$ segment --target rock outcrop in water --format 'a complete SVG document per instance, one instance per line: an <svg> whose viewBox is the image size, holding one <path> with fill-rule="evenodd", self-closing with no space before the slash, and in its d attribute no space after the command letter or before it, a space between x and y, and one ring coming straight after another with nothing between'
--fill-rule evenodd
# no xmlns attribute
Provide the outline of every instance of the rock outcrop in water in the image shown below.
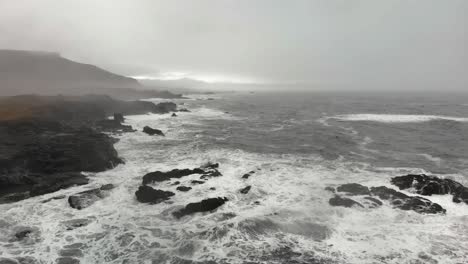
<svg viewBox="0 0 468 264"><path fill-rule="evenodd" d="M165 136L163 132L161 130L152 128L148 126L146 126L143 128L143 132L147 134L152 136L153 135Z"/></svg>
<svg viewBox="0 0 468 264"><path fill-rule="evenodd" d="M216 198L211 198L200 201L201 202L191 203L187 204L184 208L173 213L173 214L176 218L180 218L184 216L196 213L203 212L209 212L214 210L223 205L228 199L224 197L218 197Z"/></svg>
<svg viewBox="0 0 468 264"><path fill-rule="evenodd" d="M100 172L110 169L123 162L119 157L113 145L116 140L100 132L130 131L131 127L122 125L123 114L160 113L166 113L174 110L177 106L172 103L163 103L156 105L149 102L127 102L114 100L106 96L65 97L61 96L50 97L32 96L17 96L8 98L0 98L0 202L12 202L52 192L75 185L87 184L88 180L81 172ZM108 120L107 116L115 113L114 120Z"/></svg>
<svg viewBox="0 0 468 264"><path fill-rule="evenodd" d="M356 183L346 184L337 187L335 196L329 200L329 204L333 206L351 207L356 206L366 208L374 208L383 205L381 200L388 201L391 206L403 210L411 210L419 213L434 214L447 212L440 205L422 197L416 196L409 196L405 194L384 186L370 188ZM331 191L335 189L327 188ZM351 196L351 198L346 196Z"/></svg>
<svg viewBox="0 0 468 264"><path fill-rule="evenodd" d="M408 174L410 175L396 177L392 178L391 183L396 186L401 190L413 189L417 194L429 196L434 195L443 195L448 194L453 195L453 201L457 203L463 202L468 204L468 188L464 186L460 183L450 179L444 179L438 178L434 176L428 176L423 174L419 175Z"/></svg>
<svg viewBox="0 0 468 264"><path fill-rule="evenodd" d="M222 175L217 169L220 164L209 164L199 168L191 169L175 169L167 172L163 172L159 171L147 173L147 174L143 176L143 180L142 184L144 185L152 183L159 182L168 181L172 179L177 179L194 174L202 174L200 178L205 179L211 177L217 177Z"/></svg>
<svg viewBox="0 0 468 264"><path fill-rule="evenodd" d="M71 207L80 210L88 207L97 201L104 198L108 195L109 191L113 189L115 187L111 184L107 184L105 185L104 185L99 188L89 190L72 195L68 198L68 202Z"/></svg>
<svg viewBox="0 0 468 264"><path fill-rule="evenodd" d="M169 198L175 195L173 192L165 191L154 189L148 186L140 186L138 190L137 190L135 194L139 202L144 203L156 204L171 199Z"/></svg>

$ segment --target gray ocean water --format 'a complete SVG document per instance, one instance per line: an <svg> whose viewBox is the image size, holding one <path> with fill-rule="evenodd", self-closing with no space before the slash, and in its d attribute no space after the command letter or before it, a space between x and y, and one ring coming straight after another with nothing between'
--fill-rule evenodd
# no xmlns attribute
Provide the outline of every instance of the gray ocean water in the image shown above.
<svg viewBox="0 0 468 264"><path fill-rule="evenodd" d="M27 256L39 263L53 263L66 245L82 243L80 263L468 263L468 205L452 203L450 196L434 196L430 199L447 209L447 215L426 215L395 209L388 204L376 209L330 207L328 201L332 196L324 187L354 182L370 186L390 186L389 178L409 173L426 173L454 179L468 186L468 97L440 95L347 95L303 93L224 93L211 95L193 95L175 102L192 111L178 113L178 118L168 115L151 115L129 116L126 122L140 130L147 125L163 130L167 137L151 137L141 132L120 135L116 148L127 163L107 172L90 175L92 184L74 188L8 205L0 205L0 238L7 237L12 231L25 226L36 228L36 235L21 243L0 239L0 256L9 257ZM151 205L138 203L134 195L144 174L154 171L197 167L207 162L218 162L223 176L211 179L186 193L177 192L170 183L152 186L159 189L176 192L176 196L166 203ZM110 196L81 211L69 208L66 199L40 203L49 197L70 194L106 183L117 184ZM176 220L170 213L188 203L225 195L230 201L213 213L196 215ZM74 219L89 219L89 225L68 231L65 222ZM253 187L247 195L238 191L248 185ZM199 177L195 175L181 179L182 184ZM241 176L251 171L255 172L247 181Z"/></svg>

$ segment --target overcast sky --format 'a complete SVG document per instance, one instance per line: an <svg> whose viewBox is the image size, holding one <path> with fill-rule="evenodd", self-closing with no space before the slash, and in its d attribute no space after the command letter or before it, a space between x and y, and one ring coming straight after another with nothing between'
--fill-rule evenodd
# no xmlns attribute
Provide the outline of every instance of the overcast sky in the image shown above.
<svg viewBox="0 0 468 264"><path fill-rule="evenodd" d="M327 87L385 89L468 89L468 0L323 0L319 1L283 0L166 0L0 0L0 48L58 51L65 57L99 65L125 75L162 77L167 79L185 77L211 81L253 82L295 84L316 89Z"/></svg>

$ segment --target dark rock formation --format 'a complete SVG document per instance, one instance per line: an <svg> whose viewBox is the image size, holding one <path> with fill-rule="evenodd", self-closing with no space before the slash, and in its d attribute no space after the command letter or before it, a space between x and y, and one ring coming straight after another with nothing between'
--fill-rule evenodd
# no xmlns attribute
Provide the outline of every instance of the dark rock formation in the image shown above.
<svg viewBox="0 0 468 264"><path fill-rule="evenodd" d="M121 123L123 123L125 119L124 118L123 114L121 113L114 113L113 118L114 121Z"/></svg>
<svg viewBox="0 0 468 264"><path fill-rule="evenodd" d="M113 146L114 141L109 136L84 127L77 128L63 124L59 122L33 119L34 120L17 120L0 122L0 168L0 196L3 196L3 201L15 201L55 191L75 185L80 185L88 182L85 176L79 172L84 171L99 172L112 168L122 162Z"/></svg>
<svg viewBox="0 0 468 264"><path fill-rule="evenodd" d="M199 168L196 168L192 170L190 169L181 169L183 170L175 169L167 172L163 172L159 171L149 173L143 176L143 185L150 184L150 183L167 181L174 178L182 178L182 177L194 174L202 174L205 172L204 170Z"/></svg>
<svg viewBox="0 0 468 264"><path fill-rule="evenodd" d="M436 195L440 195L449 194L453 195L453 201L458 203L463 202L468 204L468 188L457 182L453 180L449 179L444 179L438 178L434 176L428 176L423 174L419 175L414 175L410 174L410 175L396 177L392 178L391 183L397 186L401 190L410 189L414 189L417 194L430 196L435 194Z"/></svg>
<svg viewBox="0 0 468 264"><path fill-rule="evenodd" d="M429 200L421 197L415 196L409 196L403 193L397 191L393 189L388 188L384 186L374 187L370 189L372 194L379 197L380 199L387 200L395 207L404 210L412 210L419 213L425 213L430 214L443 213L447 212L438 203L433 203Z"/></svg>
<svg viewBox="0 0 468 264"><path fill-rule="evenodd" d="M150 183L167 181L171 179L176 179L180 178L194 174L201 174L200 178L205 180L212 177L217 177L222 175L217 169L220 165L217 163L209 163L204 165L199 168L191 169L176 169L166 172L157 171L155 172L151 172L143 176L143 185L150 184ZM196 182L202 183L200 180Z"/></svg>
<svg viewBox="0 0 468 264"><path fill-rule="evenodd" d="M370 188L359 184L354 183L350 184L345 184L337 187L336 190L340 193L344 193L335 196L329 200L329 204L333 206L339 206L348 207L357 206L367 208L375 208L383 205L382 200L386 200L395 208L403 210L412 210L419 213L433 214L440 213L445 213L446 210L442 208L439 204L433 203L429 200L418 196L409 196L405 194L384 186ZM345 196L352 196L352 199L348 197Z"/></svg>
<svg viewBox="0 0 468 264"><path fill-rule="evenodd" d="M251 186L246 186L246 187L241 189L239 192L243 194L247 194L251 189Z"/></svg>
<svg viewBox="0 0 468 264"><path fill-rule="evenodd" d="M201 212L209 212L214 210L223 205L228 199L226 198L218 197L216 198L211 198L200 201L202 202L191 203L187 205L182 209L173 213L173 214L176 218L180 218L187 215L196 213Z"/></svg>
<svg viewBox="0 0 468 264"><path fill-rule="evenodd" d="M136 131L132 126L128 125L123 125L119 122L115 120L109 119L103 119L105 120L96 121L95 124L95 128L101 131L108 132L118 133L119 132L134 132Z"/></svg>
<svg viewBox="0 0 468 264"><path fill-rule="evenodd" d="M327 187L326 186L325 190L330 192L335 193L336 191L334 187L329 187L331 186Z"/></svg>
<svg viewBox="0 0 468 264"><path fill-rule="evenodd" d="M179 112L191 112L189 110L185 108L182 108L177 111Z"/></svg>
<svg viewBox="0 0 468 264"><path fill-rule="evenodd" d="M190 182L194 185L199 184L204 184L205 182L206 181L193 180Z"/></svg>
<svg viewBox="0 0 468 264"><path fill-rule="evenodd" d="M146 126L143 128L143 132L149 135L154 135L165 136L164 134L161 130L150 128L152 127Z"/></svg>
<svg viewBox="0 0 468 264"><path fill-rule="evenodd" d="M73 208L80 210L90 206L91 205L97 201L106 197L111 189L115 187L111 184L107 184L105 185L104 185L99 188L93 189L75 194L69 197L68 199L69 205Z"/></svg>
<svg viewBox="0 0 468 264"><path fill-rule="evenodd" d="M337 195L334 196L336 197L334 197L329 200L329 204L333 206L351 207L354 206L364 207L364 206L357 202L353 200L348 198L344 198Z"/></svg>
<svg viewBox="0 0 468 264"><path fill-rule="evenodd" d="M179 191L186 192L192 189L191 187L183 186L179 186L175 189Z"/></svg>
<svg viewBox="0 0 468 264"><path fill-rule="evenodd" d="M255 171L250 171L250 172L243 175L242 177L243 179L247 179L255 173Z"/></svg>
<svg viewBox="0 0 468 264"><path fill-rule="evenodd" d="M157 204L170 199L170 197L175 195L174 193L167 191L165 191L154 189L148 186L140 186L138 190L137 190L135 194L139 202L144 203Z"/></svg>
<svg viewBox="0 0 468 264"><path fill-rule="evenodd" d="M340 192L344 192L348 194L349 195L369 195L370 193L369 188L365 186L355 183L352 183L348 184L344 184L338 187L337 186L337 191Z"/></svg>
<svg viewBox="0 0 468 264"><path fill-rule="evenodd" d="M178 114L174 113L170 116L173 117L177 117L177 115Z"/></svg>

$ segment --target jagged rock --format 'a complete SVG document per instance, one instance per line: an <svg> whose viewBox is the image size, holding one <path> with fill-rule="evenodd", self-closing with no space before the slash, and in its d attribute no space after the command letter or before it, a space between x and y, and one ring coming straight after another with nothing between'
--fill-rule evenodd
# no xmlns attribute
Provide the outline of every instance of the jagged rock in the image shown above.
<svg viewBox="0 0 468 264"><path fill-rule="evenodd" d="M121 113L114 113L113 118L113 120L117 121L115 122L123 123L125 119L124 118L123 114Z"/></svg>
<svg viewBox="0 0 468 264"><path fill-rule="evenodd" d="M173 117L177 117L177 115L178 114L174 113L170 116Z"/></svg>
<svg viewBox="0 0 468 264"><path fill-rule="evenodd" d="M337 195L334 196L336 197L334 197L329 200L329 204L333 206L351 207L355 206L364 207L363 205L353 200L348 198L344 198Z"/></svg>
<svg viewBox="0 0 468 264"><path fill-rule="evenodd" d="M387 200L395 207L404 210L412 210L419 213L426 213L430 214L443 213L447 212L438 203L433 203L429 200L421 197L415 196L409 196L405 194L384 186L378 187L372 187L370 190L372 195L378 196L380 199Z"/></svg>
<svg viewBox="0 0 468 264"><path fill-rule="evenodd" d="M360 184L355 183L352 183L348 184L344 184L340 186L338 186L336 190L339 192L344 192L348 194L349 195L369 195L370 193L369 188Z"/></svg>
<svg viewBox="0 0 468 264"><path fill-rule="evenodd" d="M204 184L205 182L206 181L192 180L191 182L193 185L198 184Z"/></svg>
<svg viewBox="0 0 468 264"><path fill-rule="evenodd" d="M200 201L202 202L190 203L187 205L182 209L173 213L173 214L176 218L180 218L186 215L192 214L200 212L209 212L214 210L223 205L228 199L224 197L218 197L216 198L211 198Z"/></svg>
<svg viewBox="0 0 468 264"><path fill-rule="evenodd" d="M149 173L143 176L143 185L150 184L150 183L167 181L174 178L180 178L193 174L202 174L205 172L204 170L199 168L196 168L192 170L190 169L181 169L183 170L175 169L167 172L163 172L159 171Z"/></svg>
<svg viewBox="0 0 468 264"><path fill-rule="evenodd" d="M391 183L397 186L401 190L410 189L414 189L417 194L430 196L435 194L438 195L449 194L453 195L453 201L458 203L460 202L464 202L468 205L468 188L464 186L460 183L450 179L441 179L434 176L429 176L422 174L418 175L408 174L410 175L401 176L392 178Z"/></svg>
<svg viewBox="0 0 468 264"><path fill-rule="evenodd" d="M243 194L247 194L251 189L251 186L246 186L246 187L241 189L239 192Z"/></svg>
<svg viewBox="0 0 468 264"><path fill-rule="evenodd" d="M148 186L144 185L139 187L135 194L139 202L144 203L157 204L170 199L170 197L175 195L174 193L167 191L165 191L154 189Z"/></svg>
<svg viewBox="0 0 468 264"><path fill-rule="evenodd" d="M107 196L109 191L115 187L111 184L106 184L108 185L104 185L99 188L93 189L86 191L78 193L69 197L68 199L69 205L73 208L80 210L88 207L97 201L106 197Z"/></svg>
<svg viewBox="0 0 468 264"><path fill-rule="evenodd" d="M25 229L20 231L19 231L14 234L16 235L14 235L17 240L19 240L19 241L24 239L30 235L33 231L34 230L29 229Z"/></svg>
<svg viewBox="0 0 468 264"><path fill-rule="evenodd" d="M80 264L80 261L78 259L67 257L62 257L57 259L56 264Z"/></svg>
<svg viewBox="0 0 468 264"><path fill-rule="evenodd" d="M95 126L96 128L102 131L109 132L117 133L118 132L133 132L137 131L131 126L129 125L122 125L120 121L109 119L106 119L95 122Z"/></svg>
<svg viewBox="0 0 468 264"><path fill-rule="evenodd" d="M242 177L243 179L247 179L255 173L255 171L250 171L250 172L243 175Z"/></svg>
<svg viewBox="0 0 468 264"><path fill-rule="evenodd" d="M165 136L163 132L162 131L158 129L154 129L148 126L146 126L143 128L143 132L149 135L154 135Z"/></svg>
<svg viewBox="0 0 468 264"><path fill-rule="evenodd" d="M192 189L191 187L181 186L180 186L176 188L176 190L184 192L186 192Z"/></svg>

